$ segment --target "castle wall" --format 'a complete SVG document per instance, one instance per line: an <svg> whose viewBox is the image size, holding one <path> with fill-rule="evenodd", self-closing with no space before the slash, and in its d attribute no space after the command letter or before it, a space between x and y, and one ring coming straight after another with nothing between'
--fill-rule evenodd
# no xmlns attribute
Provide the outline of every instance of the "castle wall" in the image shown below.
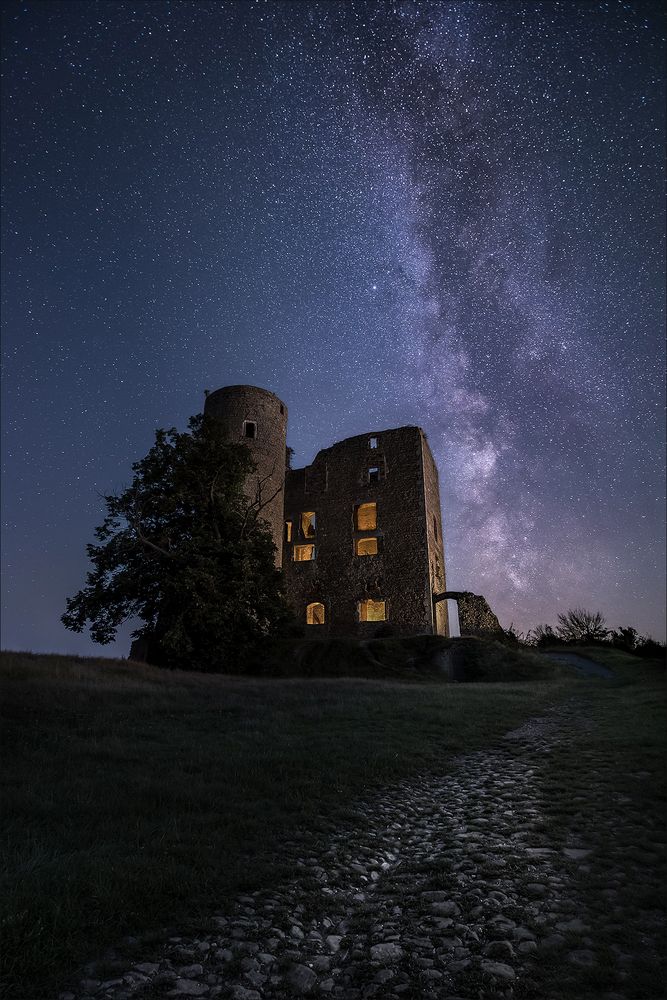
<svg viewBox="0 0 667 1000"><path fill-rule="evenodd" d="M422 436L424 486L430 590L430 594L439 593L446 590L445 568L440 494L438 470L425 435ZM449 632L448 611L446 600L435 604L433 628L434 633L447 636Z"/></svg>
<svg viewBox="0 0 667 1000"><path fill-rule="evenodd" d="M222 423L228 441L241 443L247 446L257 467L255 473L246 480L245 489L246 496L253 502L257 499L260 483L262 499L273 498L262 510L260 515L270 528L276 547L276 565L281 566L282 554L287 408L279 398L267 390L253 386L239 385L223 387L209 394L206 398L204 412ZM254 436L248 435L254 428Z"/></svg>
<svg viewBox="0 0 667 1000"><path fill-rule="evenodd" d="M437 472L422 431L416 427L401 428L356 436L319 452L311 466L286 473L285 520L291 523L292 540L284 542L284 567L289 598L300 622L306 623L306 607L316 602L324 605L325 624L312 626L313 634L354 635L367 638L390 630L396 634L430 633L434 630L430 560L435 578L444 580L440 510L437 488ZM359 621L359 603L369 599L385 602L386 621ZM376 503L377 521L375 529L360 529L354 514L360 504ZM358 540L377 539L378 554L360 555L355 551ZM294 561L294 546L315 545L315 559ZM317 515L313 535L308 538L301 523L301 514L313 512ZM437 630L444 633L446 626L446 608L436 623ZM434 516L440 542L435 538ZM441 567L436 569L437 556Z"/></svg>

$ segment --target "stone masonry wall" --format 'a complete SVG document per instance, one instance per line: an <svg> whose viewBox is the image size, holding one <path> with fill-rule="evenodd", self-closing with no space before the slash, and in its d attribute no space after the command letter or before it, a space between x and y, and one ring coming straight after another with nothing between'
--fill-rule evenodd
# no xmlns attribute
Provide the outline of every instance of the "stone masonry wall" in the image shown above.
<svg viewBox="0 0 667 1000"><path fill-rule="evenodd" d="M276 547L276 565L281 566L282 553L286 444L287 408L277 396L267 390L251 386L240 385L221 388L207 395L204 411L207 416L212 416L223 424L228 441L241 443L247 446L257 467L256 473L247 480L245 491L251 502L256 499L259 480L265 479L262 489L262 498L274 497L260 513L271 531ZM253 421L256 425L256 438L249 438L244 435L244 421Z"/></svg>
<svg viewBox="0 0 667 1000"><path fill-rule="evenodd" d="M483 596L467 592L444 591L438 594L439 603L444 604L447 599L456 600L458 608L460 636L475 636L483 638L491 638L503 636L504 632L496 616Z"/></svg>
<svg viewBox="0 0 667 1000"><path fill-rule="evenodd" d="M300 622L306 623L306 605L320 601L325 607L325 624L308 626L312 634L354 635L367 638L390 630L396 634L415 634L433 631L427 521L423 464L423 433L418 427L406 427L352 437L318 453L311 467L287 472L285 506L285 519L292 522L292 543L285 542L284 567L289 597ZM366 598L386 601L387 622L359 622L357 603ZM371 500L377 503L377 530L370 532L355 531L355 507ZM380 548L378 555L362 556L355 555L355 539L360 536L376 535ZM296 562L292 559L293 545L313 542L317 548L314 561ZM301 537L300 514L307 511L316 512L316 531L314 540ZM369 468L380 468L379 481L369 482ZM436 515L440 537L439 503L436 512L431 495L431 516ZM434 489L432 469L429 490ZM378 447L370 447L373 437Z"/></svg>

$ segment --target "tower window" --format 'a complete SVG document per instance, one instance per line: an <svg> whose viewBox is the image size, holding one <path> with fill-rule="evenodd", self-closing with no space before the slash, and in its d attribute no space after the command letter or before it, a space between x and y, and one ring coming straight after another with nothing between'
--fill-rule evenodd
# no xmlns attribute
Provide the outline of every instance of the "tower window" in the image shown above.
<svg viewBox="0 0 667 1000"><path fill-rule="evenodd" d="M375 530L377 527L377 505L374 501L358 505L355 509L355 524L356 530L360 531Z"/></svg>
<svg viewBox="0 0 667 1000"><path fill-rule="evenodd" d="M307 538L311 538L315 537L316 529L316 516L315 512L303 512L301 515L301 529L303 537Z"/></svg>
<svg viewBox="0 0 667 1000"><path fill-rule="evenodd" d="M386 621L386 602L377 600L366 599L366 600L359 602L358 611L359 609L359 619L361 622Z"/></svg>
<svg viewBox="0 0 667 1000"><path fill-rule="evenodd" d="M435 515L433 515L433 522L434 536L437 543L438 540L438 527L437 520Z"/></svg>
<svg viewBox="0 0 667 1000"><path fill-rule="evenodd" d="M308 605L306 609L306 623L309 625L321 625L325 623L325 606L321 603L316 602Z"/></svg>
<svg viewBox="0 0 667 1000"><path fill-rule="evenodd" d="M369 467L368 472L368 482L373 483L378 482L380 478L380 471L379 467Z"/></svg>
<svg viewBox="0 0 667 1000"><path fill-rule="evenodd" d="M285 522L285 541L290 542L292 541L292 522L293 521L289 520Z"/></svg>
<svg viewBox="0 0 667 1000"><path fill-rule="evenodd" d="M372 449L376 449L378 445L378 440L376 436L371 436L369 439L369 448Z"/></svg>
<svg viewBox="0 0 667 1000"><path fill-rule="evenodd" d="M243 424L243 437L251 439L255 439L257 435L257 423L254 421L245 420Z"/></svg>
<svg viewBox="0 0 667 1000"><path fill-rule="evenodd" d="M294 545L293 552L293 561L311 561L315 559L315 546L311 543L306 545Z"/></svg>
<svg viewBox="0 0 667 1000"><path fill-rule="evenodd" d="M378 541L377 537L364 537L356 540L355 549L357 556L370 556L378 554Z"/></svg>

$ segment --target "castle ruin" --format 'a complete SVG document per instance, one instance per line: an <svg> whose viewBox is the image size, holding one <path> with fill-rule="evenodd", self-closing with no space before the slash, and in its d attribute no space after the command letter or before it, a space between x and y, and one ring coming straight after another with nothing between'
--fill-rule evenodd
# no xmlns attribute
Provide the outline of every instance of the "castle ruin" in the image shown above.
<svg viewBox="0 0 667 1000"><path fill-rule="evenodd" d="M206 395L205 414L221 422L229 440L246 444L256 465L256 472L245 488L250 501L256 501L258 488L268 501L261 511L276 545L276 560L285 573L288 599L301 623L317 634L369 638L380 635L448 634L446 589L438 472L425 435L419 427L371 430L319 451L311 465L297 470L286 467L287 406L274 394L260 387L228 386Z"/></svg>

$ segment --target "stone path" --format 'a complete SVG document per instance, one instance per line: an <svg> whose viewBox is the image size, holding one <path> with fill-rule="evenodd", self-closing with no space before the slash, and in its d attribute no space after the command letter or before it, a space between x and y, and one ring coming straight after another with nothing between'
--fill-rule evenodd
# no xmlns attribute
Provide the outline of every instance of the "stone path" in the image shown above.
<svg viewBox="0 0 667 1000"><path fill-rule="evenodd" d="M635 970L648 970L661 997L658 941L664 929L663 916L653 909L629 912L624 889L655 884L654 866L664 845L646 817L632 813L627 803L595 798L596 778L605 764L592 750L584 784L566 788L572 815L569 827L556 837L545 809L541 775L550 753L576 729L579 735L586 719L575 703L523 726L492 748L459 757L446 776L430 775L386 789L356 807L356 820L308 853L296 842L285 845L300 873L292 882L239 898L232 911L214 918L216 930L199 938L171 937L161 948L111 981L84 980L77 994L61 994L61 1000L196 997L242 1000L290 1000L299 996L332 997L341 1000L436 998L443 1000L561 1000L593 996L602 1000L653 999L636 991ZM642 850L633 860L615 854L613 831L618 822L634 825Z"/></svg>

